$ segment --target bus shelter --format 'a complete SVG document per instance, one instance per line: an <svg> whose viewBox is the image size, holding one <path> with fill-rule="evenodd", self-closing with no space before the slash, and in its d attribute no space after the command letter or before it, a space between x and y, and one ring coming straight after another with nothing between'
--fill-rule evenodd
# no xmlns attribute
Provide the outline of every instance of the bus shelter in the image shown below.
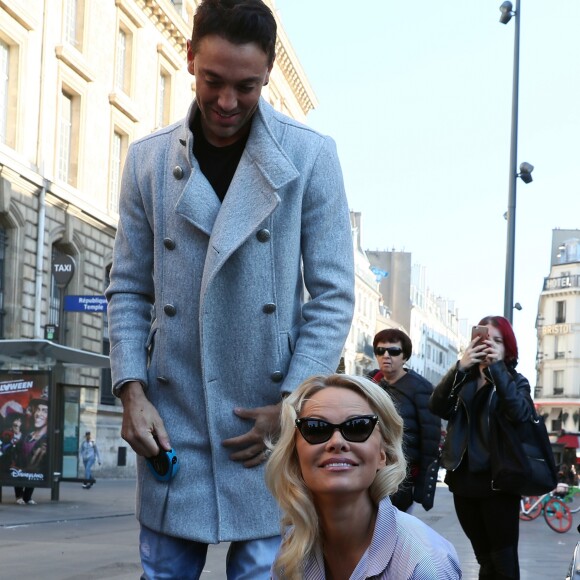
<svg viewBox="0 0 580 580"><path fill-rule="evenodd" d="M66 369L99 368L109 368L108 356L72 348L43 339L23 340L0 340L0 502L2 486L37 487L51 488L51 500L59 500L59 482L64 479L76 479L81 425L96 424L98 397L83 397L83 391L98 389L98 384L93 386L65 383ZM86 400L95 402L87 404Z"/></svg>

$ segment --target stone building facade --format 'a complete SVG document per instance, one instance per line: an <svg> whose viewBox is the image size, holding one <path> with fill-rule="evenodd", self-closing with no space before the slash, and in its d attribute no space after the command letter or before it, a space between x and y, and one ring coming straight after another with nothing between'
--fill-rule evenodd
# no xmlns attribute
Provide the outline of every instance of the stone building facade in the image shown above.
<svg viewBox="0 0 580 580"><path fill-rule="evenodd" d="M195 79L186 71L186 42L190 35L197 2L190 0L50 0L0 0L0 339L41 339L52 326L58 327L58 343L94 353L108 353L107 321L105 313L63 311L64 296L102 296L108 277L117 222L120 176L129 143L183 117L195 95ZM110 392L110 375L102 370L66 368L63 382L77 387L81 412L77 430L92 429L104 459L101 475L120 477L133 476L134 457L120 437L121 408ZM280 22L275 66L263 95L277 109L303 122L316 104L316 99ZM50 265L62 254L74 259L74 276L63 292L57 286Z"/></svg>
<svg viewBox="0 0 580 580"><path fill-rule="evenodd" d="M413 354L406 365L436 385L456 360L469 341L467 333L467 319L459 319L459 312L453 300L443 298L433 292L426 283L426 267L417 264L413 265L411 253L400 251L366 251L372 266L385 273L380 282L379 288L385 304L389 307L392 318L400 323L400 327L410 336L413 344Z"/></svg>
<svg viewBox="0 0 580 580"><path fill-rule="evenodd" d="M539 300L537 322L537 379L535 391L535 403L539 413L545 419L548 430L555 434L565 431L570 432L580 432L580 230L554 229L552 239L550 274L545 278Z"/></svg>

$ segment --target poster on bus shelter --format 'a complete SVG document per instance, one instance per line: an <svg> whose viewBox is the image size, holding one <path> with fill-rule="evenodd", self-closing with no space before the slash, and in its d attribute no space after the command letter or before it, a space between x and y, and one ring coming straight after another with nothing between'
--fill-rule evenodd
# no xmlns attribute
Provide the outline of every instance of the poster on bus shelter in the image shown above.
<svg viewBox="0 0 580 580"><path fill-rule="evenodd" d="M21 372L0 372L0 485L32 487L49 485L49 433L48 428L49 406L49 386L50 376L49 372L23 371Z"/></svg>

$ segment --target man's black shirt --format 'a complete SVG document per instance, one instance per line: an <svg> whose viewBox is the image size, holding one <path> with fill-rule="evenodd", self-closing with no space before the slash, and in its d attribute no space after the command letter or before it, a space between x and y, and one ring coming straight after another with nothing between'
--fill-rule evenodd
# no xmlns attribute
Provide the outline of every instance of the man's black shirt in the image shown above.
<svg viewBox="0 0 580 580"><path fill-rule="evenodd" d="M201 113L198 111L194 119L192 130L194 137L193 153L198 162L202 172L205 176L211 185L222 203L235 173L246 144L248 138L249 132L243 137L234 143L223 147L217 147L208 142L203 133L201 122Z"/></svg>

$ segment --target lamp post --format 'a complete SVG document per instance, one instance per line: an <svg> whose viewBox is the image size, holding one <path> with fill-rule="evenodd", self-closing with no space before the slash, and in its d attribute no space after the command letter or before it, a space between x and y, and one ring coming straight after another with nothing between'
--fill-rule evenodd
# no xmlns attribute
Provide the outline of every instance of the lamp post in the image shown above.
<svg viewBox="0 0 580 580"><path fill-rule="evenodd" d="M501 14L500 23L507 24L515 15L514 54L512 100L511 133L510 161L509 170L509 189L507 219L508 220L507 237L506 264L504 306L504 317L511 323L513 322L514 292L515 233L516 207L516 188L518 175L526 183L530 183L532 179L531 174L533 166L525 162L520 165L520 174L517 170L518 107L519 97L519 54L521 17L520 0L516 0L516 8L514 12L512 2L508 1L503 2L500 7Z"/></svg>

